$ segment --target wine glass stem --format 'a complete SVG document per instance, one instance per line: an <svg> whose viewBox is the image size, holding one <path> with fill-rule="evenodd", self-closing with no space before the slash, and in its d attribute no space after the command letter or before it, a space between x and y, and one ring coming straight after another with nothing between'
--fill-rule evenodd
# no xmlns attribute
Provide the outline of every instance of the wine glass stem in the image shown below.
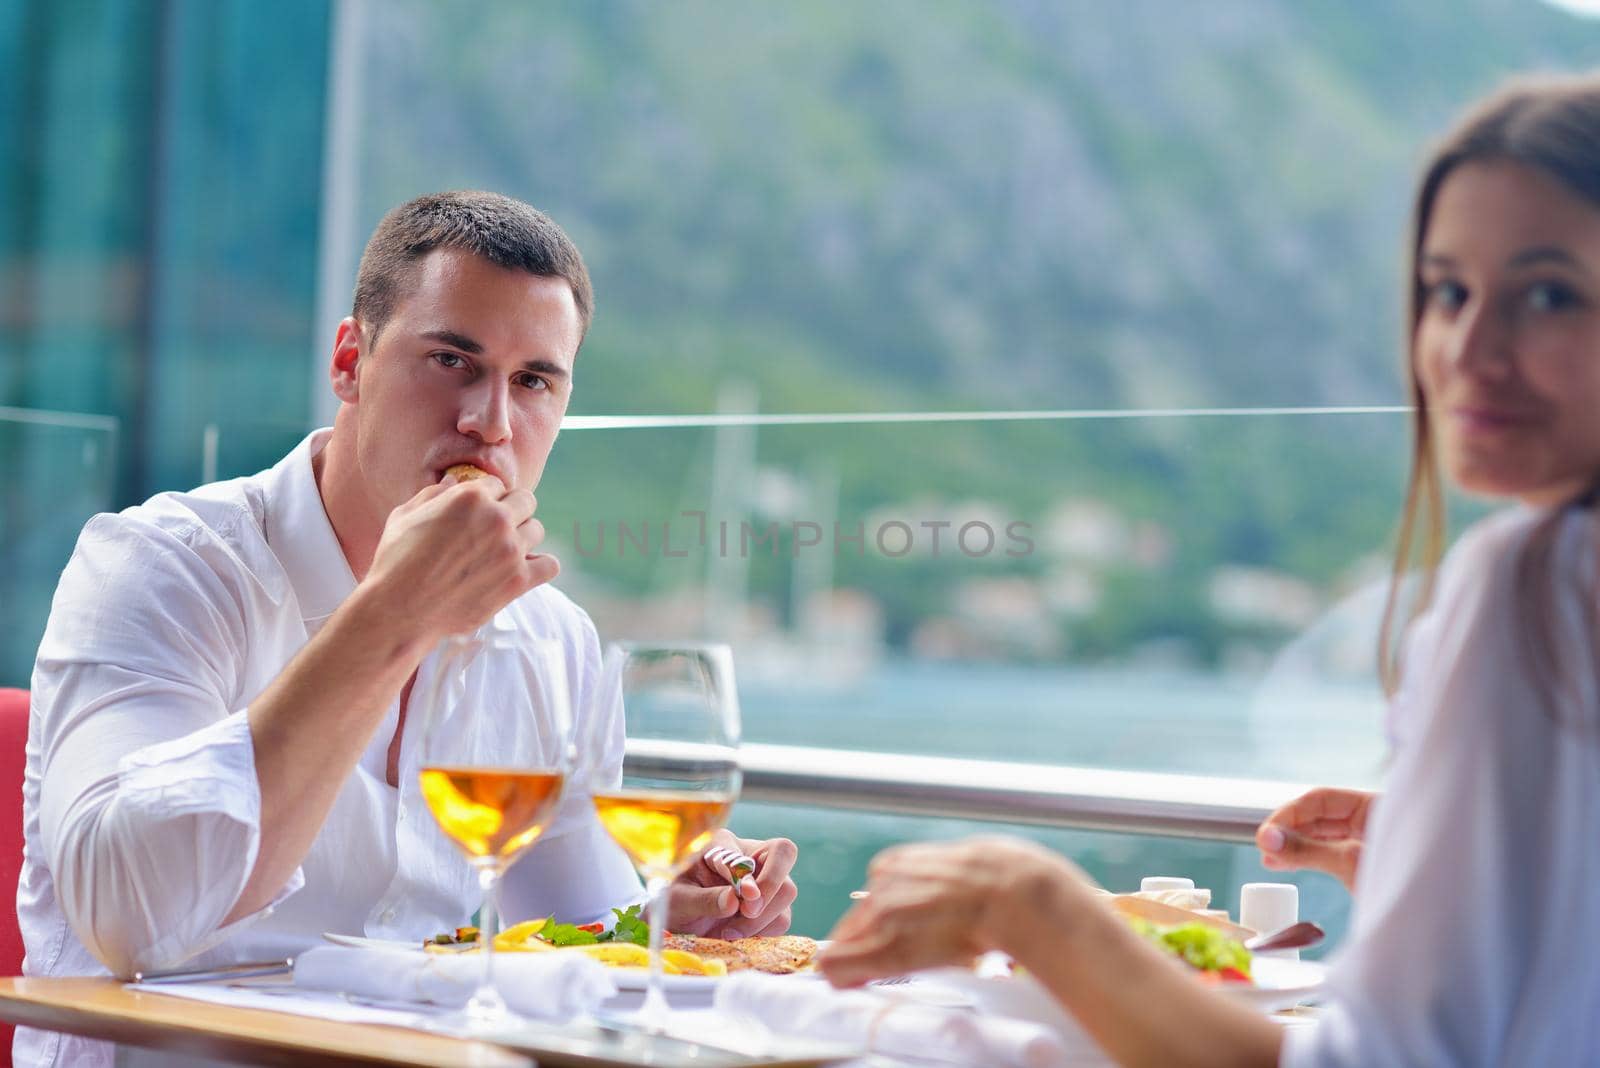
<svg viewBox="0 0 1600 1068"><path fill-rule="evenodd" d="M479 922L479 939L483 961L483 966L479 987L466 1008L469 1015L491 1019L506 1014L506 1004L494 983L494 938L497 928L498 893L501 870L497 863L483 863L477 869L482 898Z"/></svg>
<svg viewBox="0 0 1600 1068"><path fill-rule="evenodd" d="M638 1013L638 1019L647 1028L657 1031L665 1030L670 1009L664 994L662 953L665 928L668 911L668 900L671 883L669 879L658 876L647 879L647 892L649 973L645 998Z"/></svg>

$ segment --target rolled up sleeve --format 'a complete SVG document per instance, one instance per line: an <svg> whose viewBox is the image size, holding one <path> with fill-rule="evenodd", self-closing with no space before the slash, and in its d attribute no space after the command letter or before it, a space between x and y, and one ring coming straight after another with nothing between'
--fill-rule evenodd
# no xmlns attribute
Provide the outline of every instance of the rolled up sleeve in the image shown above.
<svg viewBox="0 0 1600 1068"><path fill-rule="evenodd" d="M251 873L260 847L260 793L247 714L227 708L238 671L235 650L242 629L231 621L226 590L207 589L204 569L185 567L185 549L118 532L111 540L90 528L84 538L98 541L87 554L83 542L64 576L34 675L39 765L39 831L61 908L78 939L111 971L119 976L171 967L220 943L304 884L298 869L266 909L223 927ZM96 562L114 550L162 551L148 571L101 571Z"/></svg>
<svg viewBox="0 0 1600 1068"><path fill-rule="evenodd" d="M61 817L47 833L62 908L81 942L117 976L170 967L212 947L258 919L304 883L299 869L266 908L223 927L221 922L237 900L253 868L260 843L260 798L247 717L241 712L176 740L147 747L121 759L117 775L64 801ZM67 786L67 776L57 776L54 784Z"/></svg>

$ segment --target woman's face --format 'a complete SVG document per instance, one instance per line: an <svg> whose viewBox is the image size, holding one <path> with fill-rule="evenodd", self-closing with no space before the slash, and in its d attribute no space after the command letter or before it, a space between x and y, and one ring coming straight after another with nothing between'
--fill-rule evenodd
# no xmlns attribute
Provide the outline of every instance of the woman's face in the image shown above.
<svg viewBox="0 0 1600 1068"><path fill-rule="evenodd" d="M1539 171L1511 162L1487 161L1462 164L1442 182L1423 239L1418 268L1423 300L1413 346L1414 367L1436 432L1445 469L1467 492L1516 498L1533 505L1553 504L1574 496L1600 477L1600 210Z"/></svg>

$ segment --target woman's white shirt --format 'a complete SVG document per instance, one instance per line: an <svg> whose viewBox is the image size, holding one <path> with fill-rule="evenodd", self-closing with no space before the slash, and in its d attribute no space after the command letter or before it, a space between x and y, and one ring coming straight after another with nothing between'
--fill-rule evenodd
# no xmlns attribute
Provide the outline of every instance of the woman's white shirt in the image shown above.
<svg viewBox="0 0 1600 1068"><path fill-rule="evenodd" d="M1561 517L1546 573L1552 583L1550 638L1557 646L1563 676L1544 680L1528 646L1519 561L1543 513L1518 508L1483 522L1464 535L1442 568L1435 604L1416 626L1407 648L1402 686L1391 714L1395 746L1385 790L1374 808L1356 889L1352 931L1331 964L1326 1011L1318 1028L1287 1033L1280 1063L1287 1068L1390 1065L1600 1065L1600 709L1593 616L1600 535L1593 513L1574 512Z"/></svg>

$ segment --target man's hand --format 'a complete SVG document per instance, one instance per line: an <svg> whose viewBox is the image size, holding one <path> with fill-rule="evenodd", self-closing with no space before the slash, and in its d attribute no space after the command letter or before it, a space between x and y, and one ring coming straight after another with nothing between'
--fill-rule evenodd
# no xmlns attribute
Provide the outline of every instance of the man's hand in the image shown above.
<svg viewBox="0 0 1600 1068"><path fill-rule="evenodd" d="M1354 889L1370 807L1377 795L1370 792L1339 788L1315 788L1275 811L1258 828L1256 838L1264 866L1273 870L1313 869L1335 876L1350 890Z"/></svg>
<svg viewBox="0 0 1600 1068"><path fill-rule="evenodd" d="M670 890L668 929L675 932L731 939L748 936L780 935L788 930L798 889L790 876L798 855L796 845L786 837L762 841L739 839L726 830L718 831L707 848L676 881ZM731 883L726 863L707 859L706 853L725 848L756 860L755 874Z"/></svg>
<svg viewBox="0 0 1600 1068"><path fill-rule="evenodd" d="M544 527L534 516L537 501L529 490L507 490L497 477L486 476L463 482L450 473L439 484L428 487L390 513L364 584L385 591L384 601L400 604L398 618L407 618L429 639L475 630L506 604L535 587L553 579L560 569L555 557L535 551L544 539Z"/></svg>

